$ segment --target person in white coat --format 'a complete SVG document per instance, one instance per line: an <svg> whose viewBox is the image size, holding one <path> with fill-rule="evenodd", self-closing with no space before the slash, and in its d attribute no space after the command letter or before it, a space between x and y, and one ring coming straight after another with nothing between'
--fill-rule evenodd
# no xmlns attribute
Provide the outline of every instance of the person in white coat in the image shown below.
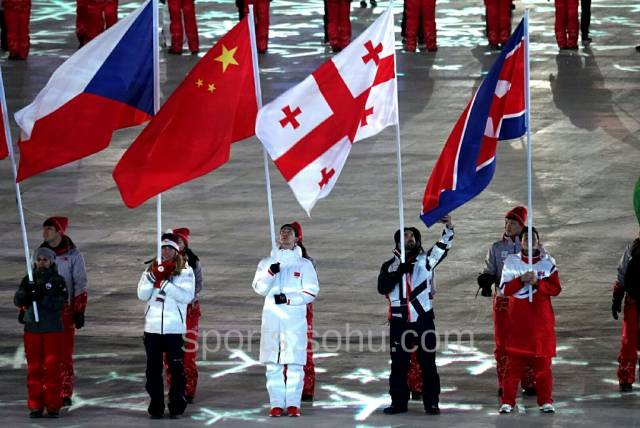
<svg viewBox="0 0 640 428"><path fill-rule="evenodd" d="M187 305L194 299L195 280L193 271L179 252L178 238L174 234L166 233L162 235L161 250L162 260L160 264L155 260L142 275L138 285L137 295L140 300L147 302L145 314L144 343L147 357L146 376L146 389L150 397L148 411L151 418L158 419L164 416L163 354L166 353L172 381L170 385L168 406L171 418L175 418L183 413L187 404L184 394L185 384L183 361L183 336L186 331L186 315Z"/></svg>
<svg viewBox="0 0 640 428"><path fill-rule="evenodd" d="M279 248L272 251L271 256L260 260L252 285L256 292L265 297L262 316L260 351L260 362L266 365L267 390L269 394L271 409L268 416L275 417L281 416L286 408L290 417L301 416L300 407L304 376L303 368L307 358L307 334L306 305L315 299L319 291L319 286L316 272L311 261L303 258L301 249L296 245L297 239L294 228L291 224L286 224L281 227L278 239Z"/></svg>

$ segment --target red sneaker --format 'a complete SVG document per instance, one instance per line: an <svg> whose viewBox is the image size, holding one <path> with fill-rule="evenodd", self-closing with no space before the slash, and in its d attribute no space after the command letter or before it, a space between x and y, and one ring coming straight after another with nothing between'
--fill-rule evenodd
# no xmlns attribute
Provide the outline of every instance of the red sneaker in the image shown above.
<svg viewBox="0 0 640 428"><path fill-rule="evenodd" d="M269 413L269 417L279 417L283 415L284 409L283 409L279 407L274 407L273 409L272 407Z"/></svg>
<svg viewBox="0 0 640 428"><path fill-rule="evenodd" d="M300 417L301 415L300 409L299 408L294 406L291 406L287 408L287 412L289 417Z"/></svg>

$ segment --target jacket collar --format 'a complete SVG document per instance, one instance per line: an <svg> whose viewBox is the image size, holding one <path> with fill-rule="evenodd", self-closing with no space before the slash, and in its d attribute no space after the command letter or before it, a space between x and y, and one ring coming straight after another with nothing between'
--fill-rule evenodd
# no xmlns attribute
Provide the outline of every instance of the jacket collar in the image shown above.
<svg viewBox="0 0 640 428"><path fill-rule="evenodd" d="M532 258L531 262L534 264L538 263L541 259L541 254L538 254ZM523 262L525 263L529 263L529 257L526 255L522 253L520 255Z"/></svg>
<svg viewBox="0 0 640 428"><path fill-rule="evenodd" d="M67 235L63 235L61 241L59 245L55 247L50 246L47 242L42 242L41 247L49 248L55 252L57 256L64 254L68 252L76 246L71 239Z"/></svg>
<svg viewBox="0 0 640 428"><path fill-rule="evenodd" d="M272 250L271 256L283 265L290 265L298 261L298 259L302 257L302 251L299 246L295 246L292 250L280 249Z"/></svg>
<svg viewBox="0 0 640 428"><path fill-rule="evenodd" d="M517 235L512 237L508 235L505 234L503 234L502 240L509 244L518 244L520 241L519 237Z"/></svg>

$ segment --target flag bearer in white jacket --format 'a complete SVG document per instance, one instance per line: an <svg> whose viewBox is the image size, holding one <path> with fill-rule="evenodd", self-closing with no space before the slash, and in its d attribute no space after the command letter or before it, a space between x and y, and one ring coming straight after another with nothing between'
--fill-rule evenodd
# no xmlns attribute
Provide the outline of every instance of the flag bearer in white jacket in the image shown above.
<svg viewBox="0 0 640 428"><path fill-rule="evenodd" d="M266 365L267 390L269 394L271 409L268 416L276 417L281 416L286 408L288 416L295 417L300 416L300 405L304 379L303 368L306 362L307 332L306 305L315 299L319 291L318 279L312 263L302 257L302 252L298 246L294 228L288 223L281 227L278 239L278 249L273 251L270 257L262 259L259 264L252 285L254 290L265 298L262 316L260 355L260 362Z"/></svg>
<svg viewBox="0 0 640 428"><path fill-rule="evenodd" d="M184 412L187 403L184 395L185 381L183 362L183 336L186 331L186 316L187 306L194 298L195 281L193 270L179 253L178 239L174 234L166 233L162 236L161 249L162 263L154 261L142 275L138 285L138 299L147 302L145 314L144 343L147 357L146 378L146 389L150 397L150 403L148 410L150 417L156 419L162 418L164 414L163 355L166 352L171 378L168 408L172 418L179 416Z"/></svg>

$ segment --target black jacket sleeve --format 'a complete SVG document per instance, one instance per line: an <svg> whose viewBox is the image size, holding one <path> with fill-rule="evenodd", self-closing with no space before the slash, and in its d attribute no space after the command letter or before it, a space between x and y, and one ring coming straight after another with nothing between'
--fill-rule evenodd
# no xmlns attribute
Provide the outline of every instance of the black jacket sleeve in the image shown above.
<svg viewBox="0 0 640 428"><path fill-rule="evenodd" d="M396 259L391 259L382 265L378 279L378 292L383 295L389 294L402 279L402 274L396 271L392 272L389 272L389 267Z"/></svg>
<svg viewBox="0 0 640 428"><path fill-rule="evenodd" d="M28 295L27 286L28 282L28 278L26 275L21 282L17 291L14 296L14 305L19 307L30 306L31 302Z"/></svg>

